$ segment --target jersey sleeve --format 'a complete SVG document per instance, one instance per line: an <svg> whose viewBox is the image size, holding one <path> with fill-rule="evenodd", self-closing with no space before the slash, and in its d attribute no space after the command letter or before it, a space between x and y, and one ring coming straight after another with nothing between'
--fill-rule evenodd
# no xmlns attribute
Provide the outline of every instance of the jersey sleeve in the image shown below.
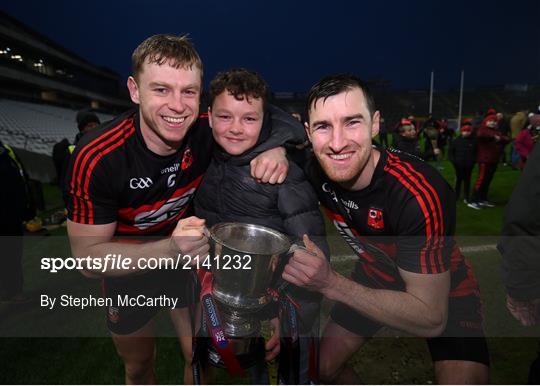
<svg viewBox="0 0 540 386"><path fill-rule="evenodd" d="M71 158L67 176L66 177L67 182L66 185L68 193L67 204L68 218L74 222L84 224L108 224L116 221L118 208L117 203L117 196L114 191L115 179L119 178L104 157L104 154L88 145L76 149Z"/></svg>
<svg viewBox="0 0 540 386"><path fill-rule="evenodd" d="M443 201L436 190L429 186L425 186L416 190L403 202L399 211L399 221L397 221L397 250L396 263L402 269L410 272L426 274L435 274L444 272L449 269L451 256L455 242L453 236L452 214L447 212L443 206Z"/></svg>

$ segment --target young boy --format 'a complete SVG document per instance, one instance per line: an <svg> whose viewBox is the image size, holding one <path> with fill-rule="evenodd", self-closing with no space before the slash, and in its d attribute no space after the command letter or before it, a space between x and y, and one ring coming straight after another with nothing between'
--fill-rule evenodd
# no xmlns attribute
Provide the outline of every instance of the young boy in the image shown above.
<svg viewBox="0 0 540 386"><path fill-rule="evenodd" d="M267 86L258 74L242 69L232 69L217 75L210 85L208 114L209 121L217 147L214 149L213 158L195 198L195 210L198 217L205 219L208 227L220 222L240 222L261 225L275 229L288 235L295 241L301 240L304 234L313 235L323 249L327 249L324 223L319 210L318 200L313 189L298 166L291 162L288 175L283 184L274 186L258 183L250 175L250 161L269 145L267 139L273 123L270 118L275 114L275 108L266 103ZM321 297L309 291L291 286L290 291L292 297L301 305L298 311L299 325L299 334L307 338L300 338L300 353L299 357L300 378L295 383L309 383L308 375L309 341L318 327L318 316ZM267 350L272 350L276 353L279 348L267 346Z"/></svg>
<svg viewBox="0 0 540 386"><path fill-rule="evenodd" d="M448 153L449 159L453 165L456 173L456 181L455 186L456 198L459 200L462 182L464 186L463 196L465 204L469 204L470 196L470 183L472 171L476 162L476 140L472 135L472 126L470 121L465 121L460 130L461 135L450 143L450 147ZM471 202L470 208L481 209L481 207Z"/></svg>
<svg viewBox="0 0 540 386"><path fill-rule="evenodd" d="M407 119L402 119L398 128L398 135L395 142L394 147L397 149L415 156L421 158L421 153L416 130L413 122Z"/></svg>

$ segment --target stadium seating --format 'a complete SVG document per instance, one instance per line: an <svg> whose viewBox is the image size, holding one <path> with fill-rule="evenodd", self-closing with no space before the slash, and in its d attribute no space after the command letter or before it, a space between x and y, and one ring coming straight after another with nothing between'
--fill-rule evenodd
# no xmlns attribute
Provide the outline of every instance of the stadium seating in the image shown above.
<svg viewBox="0 0 540 386"><path fill-rule="evenodd" d="M53 145L66 137L71 143L77 133L76 118L77 110L73 110L54 106L22 102L4 99L0 99L0 140L14 147L46 155L51 155ZM98 113L100 120L105 121L111 119L112 116Z"/></svg>

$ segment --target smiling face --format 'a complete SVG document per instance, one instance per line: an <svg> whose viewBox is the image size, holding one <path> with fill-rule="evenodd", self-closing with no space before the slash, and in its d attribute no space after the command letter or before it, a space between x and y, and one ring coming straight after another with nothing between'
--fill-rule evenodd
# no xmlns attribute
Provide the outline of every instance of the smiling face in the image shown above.
<svg viewBox="0 0 540 386"><path fill-rule="evenodd" d="M408 139L412 139L411 140L416 138L416 130L414 126L412 125L404 125L400 131L400 135Z"/></svg>
<svg viewBox="0 0 540 386"><path fill-rule="evenodd" d="M379 131L379 111L375 112L371 118L363 92L356 87L328 97L315 100L309 110L309 124L305 127L313 147L313 151L325 173L330 179L351 190L359 189L364 183L362 175L367 175L371 178L372 168L365 169L372 154L372 139Z"/></svg>
<svg viewBox="0 0 540 386"><path fill-rule="evenodd" d="M173 153L180 147L187 132L198 117L201 91L201 70L195 66L188 68L175 68L168 62L161 64L145 62L142 69L137 76L137 80L131 76L128 80L128 86L133 103L139 104L141 132L148 148L155 153L161 155L168 155Z"/></svg>
<svg viewBox="0 0 540 386"><path fill-rule="evenodd" d="M209 123L212 128L215 141L229 154L234 155L239 155L252 148L257 142L262 127L264 114L263 103L262 98L246 97L239 99L226 90L214 98L212 105L209 109Z"/></svg>

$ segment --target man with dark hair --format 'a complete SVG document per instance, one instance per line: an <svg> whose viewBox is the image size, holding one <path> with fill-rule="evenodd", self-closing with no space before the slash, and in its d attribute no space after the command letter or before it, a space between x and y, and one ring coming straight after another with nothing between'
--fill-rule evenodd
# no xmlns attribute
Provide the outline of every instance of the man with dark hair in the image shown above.
<svg viewBox="0 0 540 386"><path fill-rule="evenodd" d="M57 182L62 194L65 206L67 207L68 203L68 188L66 185L66 175L69 165L71 155L80 139L84 134L97 127L100 123L99 117L94 113L87 110L82 110L77 113L76 118L77 127L79 131L76 135L73 144L70 144L66 137L54 145L52 154L53 160L57 174Z"/></svg>
<svg viewBox="0 0 540 386"><path fill-rule="evenodd" d="M453 237L455 226L455 199L452 189L434 168L414 157L372 147L372 138L378 134L380 115L367 88L359 79L349 75L337 75L322 79L311 90L308 97L308 120L306 130L313 146L314 158L307 168L307 173L328 216L359 258L350 280L334 271L328 263L323 252L305 237L308 251L296 250L285 269L282 277L291 283L317 291L336 303L321 343L321 376L324 382L358 383L357 375L346 364L348 359L373 335L385 325L427 339L439 383L487 383L489 359L482 328L478 287L470 267L460 252Z"/></svg>
<svg viewBox="0 0 540 386"><path fill-rule="evenodd" d="M169 311L185 357L184 383L193 383L190 365L191 353L191 324L187 306L191 303L192 293L189 271L180 269L148 270L146 263L149 257L165 257L177 263L184 256L207 256L209 248L204 230L204 220L189 216L191 202L209 163L213 142L206 116L199 116L203 66L197 51L185 36L155 35L142 42L133 53L133 75L126 81L131 98L138 108L127 112L81 138L72 156L68 176L70 193L67 224L73 255L98 261L108 254L121 255L128 268L112 268L103 272L94 265L83 270L85 276L103 278L105 297L143 296L150 298L166 297L176 301ZM108 326L118 353L124 362L126 384L154 383L155 344L152 320L161 307L123 306L115 303L107 309ZM251 172L256 179L272 183L284 181L287 165L282 147L268 151L251 162ZM282 132L276 124L271 136L278 147L286 141L301 142L304 138L302 130ZM125 237L136 237L137 243L123 241ZM154 236L150 242L145 236Z"/></svg>
<svg viewBox="0 0 540 386"><path fill-rule="evenodd" d="M74 143L76 145L80 138L86 133L100 125L100 120L98 116L94 113L86 110L82 110L78 112L76 117L77 125L79 132L76 137Z"/></svg>

